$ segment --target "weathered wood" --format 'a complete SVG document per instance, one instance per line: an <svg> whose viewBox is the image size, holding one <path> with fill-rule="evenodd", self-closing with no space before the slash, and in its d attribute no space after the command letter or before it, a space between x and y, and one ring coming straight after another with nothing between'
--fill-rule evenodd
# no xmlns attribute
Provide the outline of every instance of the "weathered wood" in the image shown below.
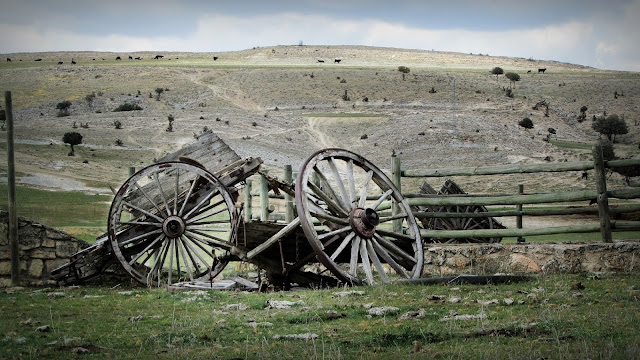
<svg viewBox="0 0 640 360"><path fill-rule="evenodd" d="M252 186L252 181L251 179L247 179L245 184L244 195L245 195L244 200L245 198L244 207L244 221L246 222L250 222L252 218L252 198L251 194Z"/></svg>
<svg viewBox="0 0 640 360"><path fill-rule="evenodd" d="M187 144L177 151L167 155L157 160L157 162L172 161L178 161L182 156L196 161L203 165L205 169L215 174L229 165L241 159L228 145L213 132L208 132L198 137L197 141Z"/></svg>
<svg viewBox="0 0 640 360"><path fill-rule="evenodd" d="M522 229L522 227L523 217L521 213L522 211L522 204L518 204L517 206L516 204L516 210L520 213L516 218L516 226L518 229ZM519 183L518 188L518 194L521 195L524 193L524 185ZM522 237L518 237L516 242L523 242L526 240Z"/></svg>
<svg viewBox="0 0 640 360"><path fill-rule="evenodd" d="M12 99L10 91L5 91L5 108L7 135L7 157L8 167L7 171L8 193L8 211L9 215L8 234L8 239L10 248L11 282L15 286L20 286L20 258L19 249L18 226L16 192L15 171L14 127L12 108Z"/></svg>
<svg viewBox="0 0 640 360"><path fill-rule="evenodd" d="M585 224L557 227L522 229L493 229L471 230L420 230L422 238L454 238L477 237L509 237L545 235L572 233L581 233L598 232L600 228L599 222L595 224ZM619 231L636 231L640 230L640 222L611 222L612 230Z"/></svg>
<svg viewBox="0 0 640 360"><path fill-rule="evenodd" d="M394 152L391 158L391 168L392 166L391 180L394 186L401 192L401 162ZM392 220L393 232L400 232L402 228L402 219ZM394 199L392 202L392 216L400 214L400 208Z"/></svg>
<svg viewBox="0 0 640 360"><path fill-rule="evenodd" d="M413 213L416 218L454 218L477 217L510 217L522 215L527 216L542 216L565 215L575 215L579 214L586 215L597 215L599 210L594 207L570 207L562 209L524 209L520 211L513 210L501 211L490 211L479 213L464 212L460 213L434 212L417 211ZM611 206L609 212L616 214L640 211L640 205L629 205L627 206Z"/></svg>
<svg viewBox="0 0 640 360"><path fill-rule="evenodd" d="M527 173L549 172L583 171L593 169L593 163L590 161L584 161L580 162L547 163L541 164L516 164L498 165L482 167L469 167L449 169L434 169L412 170L405 170L401 172L404 177L436 177L459 176L491 175Z"/></svg>
<svg viewBox="0 0 640 360"><path fill-rule="evenodd" d="M260 195L261 213L260 217L261 221L267 221L269 218L268 205L269 207L269 199L268 195L269 189L269 184L267 178L261 175L260 180ZM263 170L262 173L268 173L268 170Z"/></svg>
<svg viewBox="0 0 640 360"><path fill-rule="evenodd" d="M597 200L599 212L600 226L600 230L603 242L612 242L610 219L607 190L606 185L604 162L601 144L597 144L592 149L593 158L595 173Z"/></svg>
<svg viewBox="0 0 640 360"><path fill-rule="evenodd" d="M289 223L293 221L295 217L294 201L294 197L289 194L285 193L284 197L285 203L285 222ZM284 170L284 181L288 184L293 184L293 173L291 165L285 165Z"/></svg>
<svg viewBox="0 0 640 360"><path fill-rule="evenodd" d="M267 248L274 244L275 242L280 241L287 235L296 229L300 224L300 219L296 218L295 220L289 223L275 234L259 245L247 253L247 259L251 259L259 254Z"/></svg>

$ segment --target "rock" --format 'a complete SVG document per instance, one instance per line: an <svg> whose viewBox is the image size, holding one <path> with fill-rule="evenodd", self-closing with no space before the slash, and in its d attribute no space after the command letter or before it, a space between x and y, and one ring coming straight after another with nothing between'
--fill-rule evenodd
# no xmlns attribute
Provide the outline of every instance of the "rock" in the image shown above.
<svg viewBox="0 0 640 360"><path fill-rule="evenodd" d="M55 251L51 250L46 250L41 248L39 249L35 249L30 252L30 256L31 258L42 259L56 259L56 255Z"/></svg>
<svg viewBox="0 0 640 360"><path fill-rule="evenodd" d="M460 315L446 316L440 319L441 322L453 320L459 320L463 321L474 320L483 319L487 316L483 313L476 315Z"/></svg>
<svg viewBox="0 0 640 360"><path fill-rule="evenodd" d="M391 306L383 306L381 307L374 307L368 310L367 314L374 316L384 316L388 314L392 314L397 312L398 310L399 312L399 308Z"/></svg>
<svg viewBox="0 0 640 360"><path fill-rule="evenodd" d="M514 271L529 273L538 273L542 271L542 270L538 264L530 258L526 256L519 253L515 253L511 255L511 265Z"/></svg>
<svg viewBox="0 0 640 360"><path fill-rule="evenodd" d="M504 300L503 298L503 303L508 306L513 304L514 303L514 299L512 298L505 298Z"/></svg>
<svg viewBox="0 0 640 360"><path fill-rule="evenodd" d="M77 354L85 354L89 352L89 350L83 347L76 347L72 349L72 353Z"/></svg>
<svg viewBox="0 0 640 360"><path fill-rule="evenodd" d="M318 335L314 333L304 333L300 334L296 334L278 335L274 335L273 338L274 340L285 339L295 339L308 340L317 339Z"/></svg>
<svg viewBox="0 0 640 360"><path fill-rule="evenodd" d="M420 309L417 311L411 311L407 312L399 317L397 321L401 321L411 319L418 319L423 318L426 314L425 310L424 309Z"/></svg>
<svg viewBox="0 0 640 360"><path fill-rule="evenodd" d="M288 309L295 305L304 305L304 303L302 300L294 302L284 300L280 301L276 300L268 300L267 303L266 309Z"/></svg>
<svg viewBox="0 0 640 360"><path fill-rule="evenodd" d="M336 292L332 294L339 297L345 297L351 295L364 295L364 291L359 291L351 290L353 291L348 291Z"/></svg>
<svg viewBox="0 0 640 360"><path fill-rule="evenodd" d="M273 323L267 322L257 322L253 320L247 323L247 325L254 328L254 329L260 327L272 327L273 325Z"/></svg>
<svg viewBox="0 0 640 360"><path fill-rule="evenodd" d="M499 304L499 301L496 299L493 299L489 300L477 300L477 303L484 306L495 304Z"/></svg>
<svg viewBox="0 0 640 360"><path fill-rule="evenodd" d="M344 313L339 314L336 312L332 310L330 310L326 312L327 318L329 320L333 320L342 318L346 317L346 314Z"/></svg>
<svg viewBox="0 0 640 360"><path fill-rule="evenodd" d="M238 303L236 304L229 304L225 306L225 309L228 310L239 310L241 311L249 309L247 308L249 307L242 303Z"/></svg>
<svg viewBox="0 0 640 360"><path fill-rule="evenodd" d="M3 276L10 276L11 274L11 262L9 261L0 261L0 275Z"/></svg>
<svg viewBox="0 0 640 360"><path fill-rule="evenodd" d="M49 332L51 330L51 326L49 325L42 325L44 326L37 327L36 330L38 332Z"/></svg>
<svg viewBox="0 0 640 360"><path fill-rule="evenodd" d="M451 303L459 303L461 300L461 298L457 297L452 297L454 298L450 298L449 301Z"/></svg>

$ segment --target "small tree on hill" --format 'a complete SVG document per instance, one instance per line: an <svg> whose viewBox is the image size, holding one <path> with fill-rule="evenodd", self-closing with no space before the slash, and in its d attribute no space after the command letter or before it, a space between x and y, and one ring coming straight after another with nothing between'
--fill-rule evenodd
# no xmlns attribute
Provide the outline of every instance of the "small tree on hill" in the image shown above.
<svg viewBox="0 0 640 360"><path fill-rule="evenodd" d="M534 125L531 119L527 117L518 122L518 124L526 129L530 129L534 128Z"/></svg>
<svg viewBox="0 0 640 360"><path fill-rule="evenodd" d="M168 114L168 121L169 123L167 129L166 127L166 132L173 132L173 123L175 120L174 116L170 114L169 116Z"/></svg>
<svg viewBox="0 0 640 360"><path fill-rule="evenodd" d="M519 74L511 72L509 72L505 74L505 78L506 76L510 81L510 87L511 89L511 84L513 84L513 88L515 88L515 82L519 81L520 79L520 78Z"/></svg>
<svg viewBox="0 0 640 360"><path fill-rule="evenodd" d="M70 115L69 111L69 107L72 105L70 100L66 100L57 104L55 109L58 109L57 117L63 117L68 116Z"/></svg>
<svg viewBox="0 0 640 360"><path fill-rule="evenodd" d="M71 156L74 156L74 145L78 145L82 143L83 138L82 135L76 132L68 132L63 135L63 142L70 145L71 146L71 150L69 154L67 155Z"/></svg>
<svg viewBox="0 0 640 360"><path fill-rule="evenodd" d="M502 68L498 67L494 67L491 71L492 74L495 75L496 75L496 79L498 79L498 76L504 73L504 70Z"/></svg>
<svg viewBox="0 0 640 360"><path fill-rule="evenodd" d="M398 71L402 73L403 80L405 80L405 76L410 72L410 68L409 68L405 66L399 66L398 69Z"/></svg>
<svg viewBox="0 0 640 360"><path fill-rule="evenodd" d="M156 100L160 101L160 96L164 91L164 89L159 87L155 89L156 95L157 93L156 98Z"/></svg>
<svg viewBox="0 0 640 360"><path fill-rule="evenodd" d="M615 142L615 135L621 134L620 135L628 133L628 128L625 120L621 118L617 114L613 114L607 117L597 117L592 124L592 129L601 134L606 136L609 141Z"/></svg>

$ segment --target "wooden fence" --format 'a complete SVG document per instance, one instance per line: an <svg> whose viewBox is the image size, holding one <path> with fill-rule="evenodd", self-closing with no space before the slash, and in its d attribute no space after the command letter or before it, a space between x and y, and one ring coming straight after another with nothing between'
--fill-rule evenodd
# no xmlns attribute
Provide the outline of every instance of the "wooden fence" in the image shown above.
<svg viewBox="0 0 640 360"><path fill-rule="evenodd" d="M606 169L634 166L640 166L640 159L632 159L605 161L602 157L602 148L595 145L592 151L594 161L532 164L522 164L444 169L412 170L402 169L400 160L397 156L392 157L391 179L397 188L402 191L401 178L425 178L459 176L484 176L514 174L545 173L595 170L596 189L587 190L524 194L519 186L519 194L477 195L472 194L458 195L440 195L404 193L409 205L434 207L445 206L482 206L499 205L514 208L509 210L478 212L447 212L415 211L414 215L419 219L475 218L502 217L517 217L517 228L497 229L450 230L421 229L421 234L424 239L489 238L514 237L521 239L527 236L560 234L601 232L602 242L612 242L611 233L617 231L640 231L640 221L611 221L611 214L626 213L640 211L640 204L628 204L623 206L609 207L608 198L625 199L640 199L640 189L607 190ZM268 181L261 175L257 181L248 180L245 188L244 211L245 222L254 219L291 222L295 218L294 200L288 195L275 195L269 192ZM529 216L556 216L574 214L598 214L599 222L564 226L540 228L522 228L522 218ZM587 201L595 199L599 207L581 206L573 206L557 209L522 209L524 204L554 204L566 202ZM284 182L292 183L295 177L289 164L284 169ZM260 197L260 211L258 215L252 211L252 197ZM393 215L399 211L390 203L384 203L377 209L381 211L390 210ZM270 199L281 199L277 202L284 207L284 212L278 211Z"/></svg>

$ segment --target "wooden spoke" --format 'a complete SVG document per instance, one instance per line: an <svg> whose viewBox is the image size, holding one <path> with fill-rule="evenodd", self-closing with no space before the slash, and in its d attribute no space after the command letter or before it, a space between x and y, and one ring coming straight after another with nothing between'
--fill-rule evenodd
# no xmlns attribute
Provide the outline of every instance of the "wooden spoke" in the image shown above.
<svg viewBox="0 0 640 360"><path fill-rule="evenodd" d="M133 258L129 261L129 265L135 263L138 259L152 248L160 241L164 240L165 234L161 234L149 244L139 253L132 257ZM148 260L148 258L144 261L140 263L143 264Z"/></svg>
<svg viewBox="0 0 640 360"><path fill-rule="evenodd" d="M409 278L409 275L406 273L404 268L398 264L388 252L379 244L375 238L372 238L371 241L373 246L376 251L385 261L388 264L395 270L397 274L404 278Z"/></svg>
<svg viewBox="0 0 640 360"><path fill-rule="evenodd" d="M332 173L335 182L340 192L341 196L339 200L345 209L351 210L351 206L350 197L347 192L334 160L334 158L329 158L328 163Z"/></svg>
<svg viewBox="0 0 640 360"><path fill-rule="evenodd" d="M173 215L177 215L178 208L179 190L179 184L180 186L179 179L179 171L176 171L175 174L176 181L175 182L174 204L174 206Z"/></svg>
<svg viewBox="0 0 640 360"><path fill-rule="evenodd" d="M355 232L352 232L345 237L339 246L334 252L331 256L330 259L335 261L335 260L346 247L352 240L355 236Z"/></svg>
<svg viewBox="0 0 640 360"><path fill-rule="evenodd" d="M354 160L350 159L347 162L347 178L350 194L349 200L351 205L351 208L353 208L357 202L357 194L355 186L354 172L353 169L353 161Z"/></svg>
<svg viewBox="0 0 640 360"><path fill-rule="evenodd" d="M188 256L190 260L193 265L197 275L202 273L202 271L199 264L192 254L192 253L187 247L187 243L189 240L184 238L186 237L181 235L180 240L180 241L183 247L184 247L184 251Z"/></svg>
<svg viewBox="0 0 640 360"><path fill-rule="evenodd" d="M374 234L374 238L378 241L380 245L384 246L384 248L388 249L391 254L398 257L403 260L408 261L415 264L417 261L416 259L407 253L392 242L377 234Z"/></svg>
<svg viewBox="0 0 640 360"><path fill-rule="evenodd" d="M233 244L222 239L208 234L203 233L199 231L195 230L196 231L188 231L184 233L189 239L194 240L194 239L203 243L207 245L221 247L227 250L231 249ZM194 235L199 235L205 238L194 237Z"/></svg>
<svg viewBox="0 0 640 360"><path fill-rule="evenodd" d="M312 195L313 194L317 196L326 203L329 208L335 213L344 217L348 216L348 211L345 210L341 205L337 203L333 200L317 186L310 181L308 184L311 191L313 191Z"/></svg>
<svg viewBox="0 0 640 360"><path fill-rule="evenodd" d="M186 214L185 213L184 218L190 218L191 215L213 197L217 192L216 188L205 195L203 199L192 209Z"/></svg>
<svg viewBox="0 0 640 360"><path fill-rule="evenodd" d="M122 205L129 207L142 213L159 221L159 222L163 222L164 220L158 216L151 213L134 205L129 203L123 200Z"/></svg>
<svg viewBox="0 0 640 360"><path fill-rule="evenodd" d="M225 211L228 211L228 208L224 207L221 208L211 213L202 212L199 214L193 214L194 217L191 218L186 221L186 224L190 224L208 217L214 216ZM220 204L219 202L216 206L217 206L221 205Z"/></svg>
<svg viewBox="0 0 640 360"><path fill-rule="evenodd" d="M361 190L360 197L358 205L359 207L364 208L366 203L367 194L367 190L370 182L373 176L373 170L369 170L371 171L368 171L366 179Z"/></svg>
<svg viewBox="0 0 640 360"><path fill-rule="evenodd" d="M158 227L162 227L162 223L154 222L134 221L124 221L120 224L127 225L137 226L141 225Z"/></svg>
<svg viewBox="0 0 640 360"><path fill-rule="evenodd" d="M380 196L380 198L370 207L375 210L376 209L393 193L393 189L390 189L388 190Z"/></svg>
<svg viewBox="0 0 640 360"><path fill-rule="evenodd" d="M190 281L194 281L193 273L189 264L189 260L187 258L183 249L184 246L183 241L181 236L178 240L179 240L176 244L186 269L186 271L189 277Z"/></svg>
<svg viewBox="0 0 640 360"><path fill-rule="evenodd" d="M404 219L406 218L406 214L398 214L393 216L383 217L379 218L380 223L384 223L390 221L398 219Z"/></svg>
<svg viewBox="0 0 640 360"><path fill-rule="evenodd" d="M319 235L318 238L320 240L324 240L324 239L335 235L342 234L346 232L348 232L352 230L351 226L348 226L332 231Z"/></svg>
<svg viewBox="0 0 640 360"><path fill-rule="evenodd" d="M371 266L370 260L366 245L366 240L364 240L360 242L360 254L362 261L363 268L369 285L373 285L375 284L372 271Z"/></svg>
<svg viewBox="0 0 640 360"><path fill-rule="evenodd" d="M378 228L376 232L382 235L391 237L399 240L403 240L411 242L413 242L416 240L413 236L407 235L400 233L386 230Z"/></svg>
<svg viewBox="0 0 640 360"><path fill-rule="evenodd" d="M228 222L228 220L210 220L212 221L207 221L193 222L186 224L188 225L192 225L196 226L203 225L222 224L227 224ZM203 228L203 230L210 229L208 228Z"/></svg>
<svg viewBox="0 0 640 360"><path fill-rule="evenodd" d="M162 233L162 229L158 229L156 230L150 231L126 240L121 242L120 245L123 247L131 243L136 242L142 239L144 239L150 236L155 234Z"/></svg>
<svg viewBox="0 0 640 360"><path fill-rule="evenodd" d="M201 263L209 269L211 269L211 267L207 262L200 254L197 250L192 247L192 243L199 247L201 249L211 257L212 257L200 244L192 239L191 238L192 242L184 241L183 244L186 245L186 249L189 253L191 255L195 255ZM193 263L197 265L197 261ZM188 235L187 238L189 238Z"/></svg>
<svg viewBox="0 0 640 360"><path fill-rule="evenodd" d="M319 219L326 220L332 223L340 225L349 225L349 219L345 217L346 218L340 218L330 215L320 208L316 207L311 207L313 208L309 212L314 216Z"/></svg>
<svg viewBox="0 0 640 360"><path fill-rule="evenodd" d="M361 239L359 236L356 236L356 240L352 243L350 260L349 273L352 277L356 277L357 273L358 256Z"/></svg>
<svg viewBox="0 0 640 360"><path fill-rule="evenodd" d="M168 216L171 216L171 212L170 212L168 203L161 184L159 180L158 172L154 173L154 178L158 188L165 207L165 210Z"/></svg>
<svg viewBox="0 0 640 360"><path fill-rule="evenodd" d="M389 283L389 278L388 278L383 266L378 257L372 245L371 240L367 240L366 243L366 247L368 251L369 255L370 258L374 265L374 266L379 274L383 283Z"/></svg>
<svg viewBox="0 0 640 360"><path fill-rule="evenodd" d="M172 284L173 267L174 249L175 243L175 239L170 237L169 242L169 251L168 249L169 254L169 258L168 279L168 284Z"/></svg>
<svg viewBox="0 0 640 360"><path fill-rule="evenodd" d="M158 212L160 214L162 214L162 210L160 208L151 198L143 188L139 186L137 182L134 184L138 191L140 191L143 195L153 206Z"/></svg>
<svg viewBox="0 0 640 360"><path fill-rule="evenodd" d="M190 187L181 207L179 213L178 211L178 215L182 215L185 209L186 205L188 201L191 197L191 195L199 179L199 174L192 182Z"/></svg>
<svg viewBox="0 0 640 360"><path fill-rule="evenodd" d="M197 224L191 224L186 227L186 231L187 230L194 232L199 231L218 232L230 232L230 229L222 229L218 228L206 227L194 226Z"/></svg>
<svg viewBox="0 0 640 360"><path fill-rule="evenodd" d="M318 180L319 180L319 184L313 184L315 185L322 188L323 192L325 190L326 193L332 200L340 202L338 195L335 192L333 188L330 184L326 177L320 169L316 166L314 166L314 170ZM347 208L343 209L348 212Z"/></svg>

